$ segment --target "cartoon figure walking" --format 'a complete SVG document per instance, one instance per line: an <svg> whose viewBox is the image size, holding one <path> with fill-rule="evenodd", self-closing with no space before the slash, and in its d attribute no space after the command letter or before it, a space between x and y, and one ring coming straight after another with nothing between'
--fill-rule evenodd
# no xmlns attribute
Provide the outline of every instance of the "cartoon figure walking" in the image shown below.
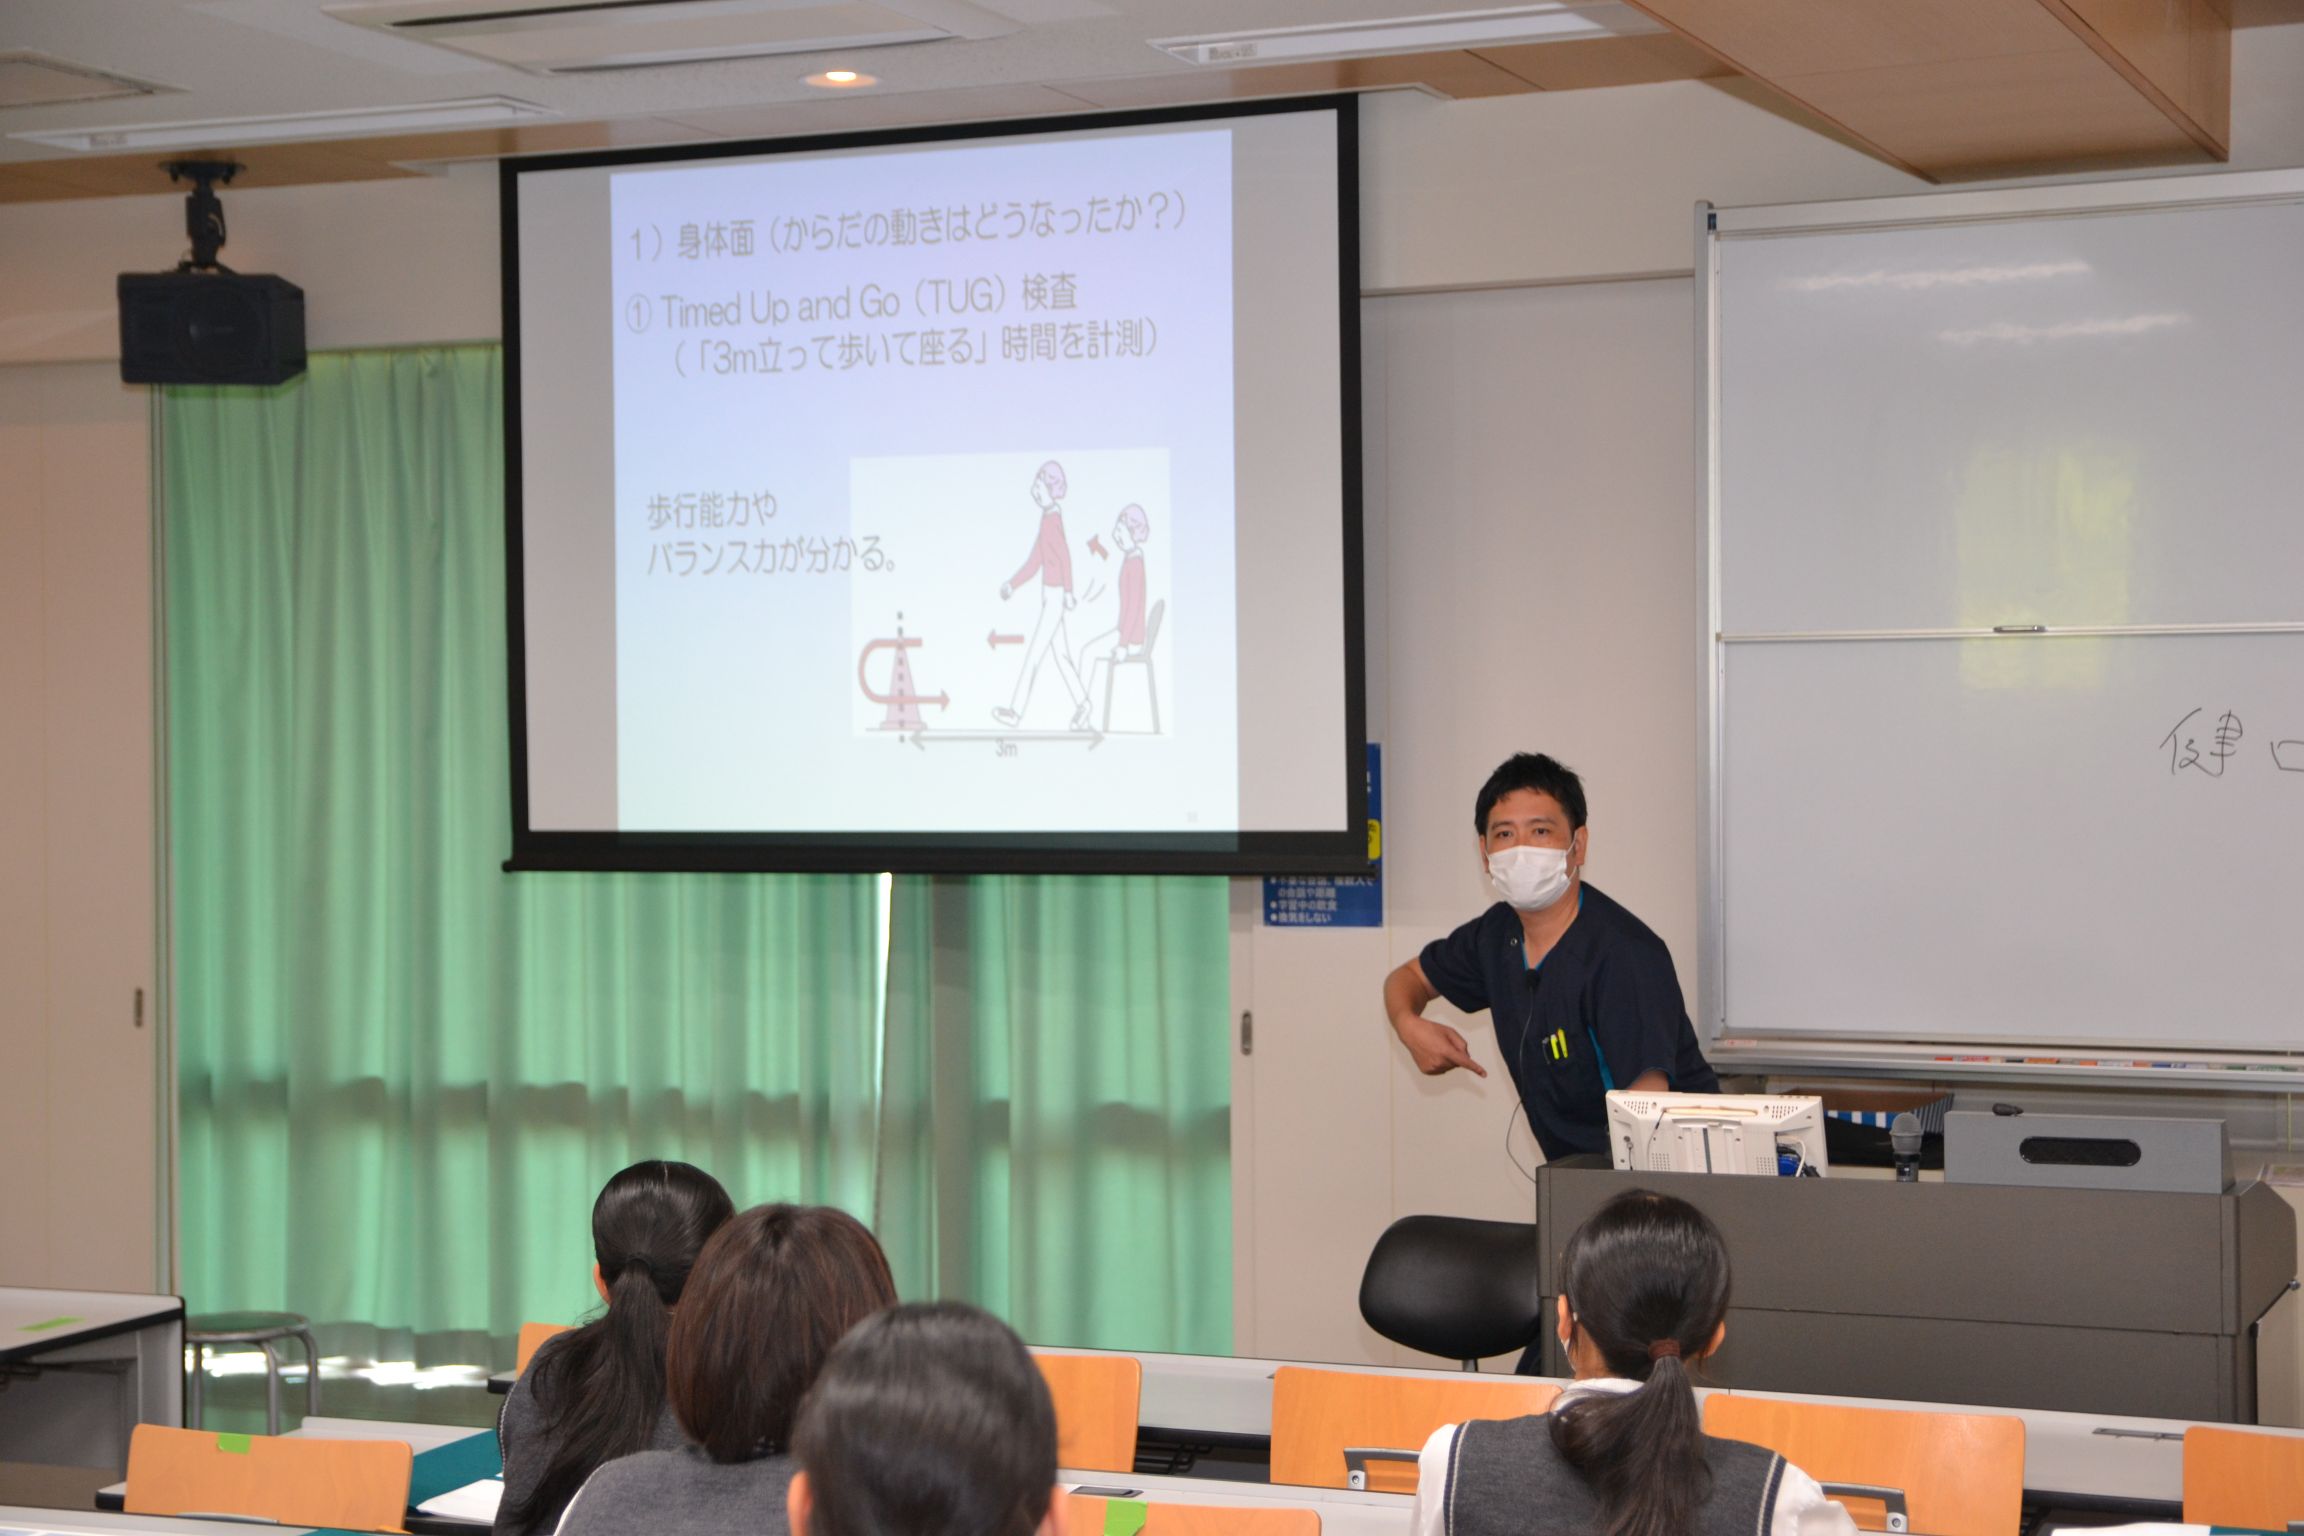
<svg viewBox="0 0 2304 1536"><path fill-rule="evenodd" d="M997 722L1010 728L1019 725L1041 665L1053 655L1060 678L1074 706L1072 729L1085 726L1089 700L1070 652L1064 616L1075 606L1072 564L1061 511L1067 485L1062 465L1052 460L1041 465L1031 486L1031 496L1042 511L1033 547L1021 568L999 589L1003 602L1037 573L1040 581L1040 609L1009 704L990 711Z"/></svg>
<svg viewBox="0 0 2304 1536"><path fill-rule="evenodd" d="M1121 510L1113 526L1112 539L1124 556L1118 576L1118 613L1116 627L1094 636L1080 651L1076 669L1086 678L1088 697L1095 698L1101 669L1107 674L1113 663L1142 654L1147 644L1146 578L1143 545L1150 536L1149 520L1141 507L1132 503ZM1074 727L1085 725L1089 706L1083 705Z"/></svg>

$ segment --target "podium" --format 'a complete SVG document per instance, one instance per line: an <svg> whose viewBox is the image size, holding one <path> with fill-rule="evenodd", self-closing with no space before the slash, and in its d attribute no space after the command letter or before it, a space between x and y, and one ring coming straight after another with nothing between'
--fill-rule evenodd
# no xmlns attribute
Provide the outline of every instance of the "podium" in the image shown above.
<svg viewBox="0 0 2304 1536"><path fill-rule="evenodd" d="M2049 1189L1837 1178L1808 1179L1618 1172L1597 1155L1546 1164L1537 1173L1537 1206L1543 1249L1539 1278L1547 1314L1560 1290L1566 1239L1607 1200L1629 1188L1681 1197L1710 1216L1726 1237L1734 1276L1726 1344L1703 1368L1710 1384L1745 1389L2236 1423L2256 1423L2260 1389L2281 1400L2294 1389L2287 1351L2266 1351L2260 1383L2257 1337L2274 1308L2295 1306L2296 1214L2273 1190L2255 1182L2217 1195ZM1544 1332L1541 1372L1571 1375L1556 1337Z"/></svg>

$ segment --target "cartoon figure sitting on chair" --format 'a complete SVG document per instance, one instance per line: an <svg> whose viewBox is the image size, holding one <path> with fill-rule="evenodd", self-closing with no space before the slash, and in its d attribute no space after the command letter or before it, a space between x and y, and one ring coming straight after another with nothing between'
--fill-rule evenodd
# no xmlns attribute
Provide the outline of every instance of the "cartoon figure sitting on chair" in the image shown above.
<svg viewBox="0 0 2304 1536"><path fill-rule="evenodd" d="M1103 687L1103 729L1110 729L1113 685L1120 666L1137 665L1144 670L1150 702L1151 734L1159 733L1158 700L1149 655L1165 603L1147 610L1144 544L1150 537L1149 520L1141 507L1132 503L1119 513L1112 530L1113 543L1124 554L1118 578L1119 611L1116 627L1095 636L1083 647L1075 669L1086 679L1085 697L1072 723L1075 730L1087 727L1101 676Z"/></svg>

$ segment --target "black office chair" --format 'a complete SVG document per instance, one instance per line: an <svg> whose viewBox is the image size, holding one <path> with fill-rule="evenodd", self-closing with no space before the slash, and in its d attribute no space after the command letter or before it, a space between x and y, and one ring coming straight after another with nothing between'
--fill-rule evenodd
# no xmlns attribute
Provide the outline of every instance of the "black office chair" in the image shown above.
<svg viewBox="0 0 2304 1536"><path fill-rule="evenodd" d="M1540 1247L1536 1225L1414 1214L1397 1220L1379 1238L1365 1268L1359 1295L1360 1311L1369 1326L1387 1339L1419 1351L1460 1361L1465 1370L1476 1371L1480 1359L1527 1349L1540 1335L1543 1324L1539 1286Z"/></svg>

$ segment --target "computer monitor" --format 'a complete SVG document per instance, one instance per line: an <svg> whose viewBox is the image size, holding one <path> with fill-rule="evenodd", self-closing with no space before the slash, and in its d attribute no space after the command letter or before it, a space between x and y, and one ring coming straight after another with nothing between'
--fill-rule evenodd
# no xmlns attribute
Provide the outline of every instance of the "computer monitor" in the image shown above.
<svg viewBox="0 0 2304 1536"><path fill-rule="evenodd" d="M1818 1097L1661 1093L1615 1090L1605 1095L1614 1168L1623 1171L1821 1176L1828 1170L1821 1103Z"/></svg>

